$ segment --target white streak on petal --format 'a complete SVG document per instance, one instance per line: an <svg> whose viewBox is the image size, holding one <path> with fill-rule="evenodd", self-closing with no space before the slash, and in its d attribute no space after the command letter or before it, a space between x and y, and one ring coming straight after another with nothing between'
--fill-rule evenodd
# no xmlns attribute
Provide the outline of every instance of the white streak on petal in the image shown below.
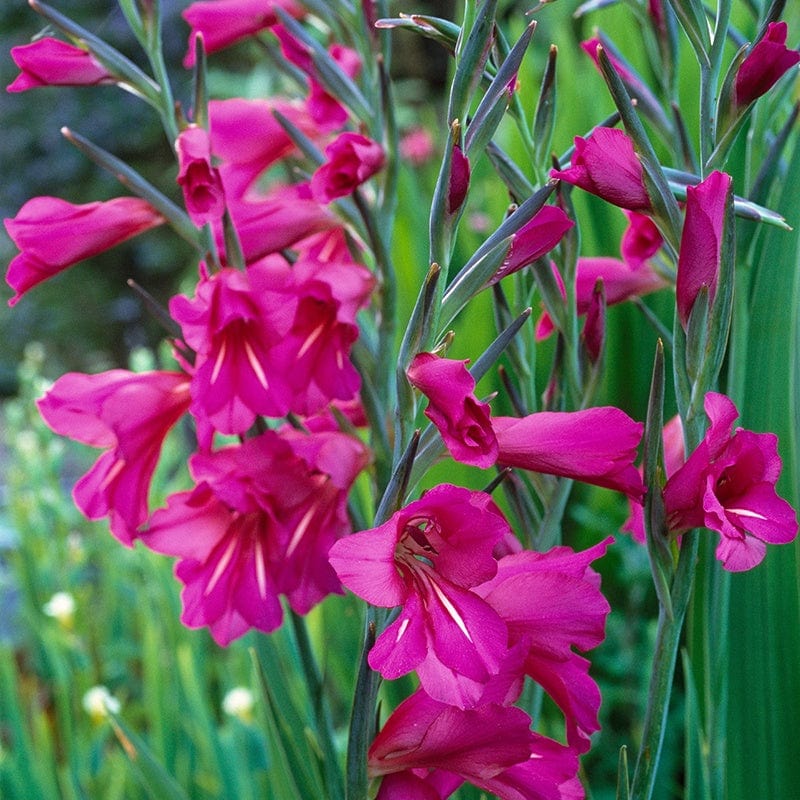
<svg viewBox="0 0 800 800"><path fill-rule="evenodd" d="M764 515L748 509L732 508L726 508L727 512L736 514L737 515L745 517L753 518L766 521L768 519Z"/></svg>
<svg viewBox="0 0 800 800"><path fill-rule="evenodd" d="M297 354L298 359L302 357L322 333L325 327L324 322L315 329L312 332L307 338L300 349Z"/></svg>
<svg viewBox="0 0 800 800"><path fill-rule="evenodd" d="M463 619L457 610L442 591L435 581L431 581L430 585L447 612L470 643L474 643L467 628Z"/></svg>
<svg viewBox="0 0 800 800"><path fill-rule="evenodd" d="M401 624L398 630L395 643L398 643L402 637L405 633L410 623L410 618L406 617Z"/></svg>
<svg viewBox="0 0 800 800"><path fill-rule="evenodd" d="M215 383L218 377L222 367L226 353L227 347L227 339L223 339L222 345L220 348L217 358L215 362L210 381L211 384Z"/></svg>
<svg viewBox="0 0 800 800"><path fill-rule="evenodd" d="M235 537L231 537L231 540L226 550L218 562L210 580L204 591L204 596L208 596L212 592L231 560L236 547L237 541Z"/></svg>
<svg viewBox="0 0 800 800"><path fill-rule="evenodd" d="M249 342L245 340L244 343L244 348L249 362L258 380L265 390L269 389L267 378L262 366L259 361Z"/></svg>
<svg viewBox="0 0 800 800"><path fill-rule="evenodd" d="M300 521L295 530L286 551L286 558L290 557L301 541L317 508L316 502L308 509Z"/></svg>
<svg viewBox="0 0 800 800"><path fill-rule="evenodd" d="M265 568L262 542L256 539L255 546L255 562L257 583L260 597L265 601L267 597L267 582Z"/></svg>

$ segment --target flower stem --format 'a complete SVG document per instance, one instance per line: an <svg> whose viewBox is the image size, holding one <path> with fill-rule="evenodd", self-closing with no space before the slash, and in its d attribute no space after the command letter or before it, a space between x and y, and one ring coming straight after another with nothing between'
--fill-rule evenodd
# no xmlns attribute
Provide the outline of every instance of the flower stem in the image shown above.
<svg viewBox="0 0 800 800"><path fill-rule="evenodd" d="M671 592L673 615L671 620L662 605L659 614L657 634L651 676L650 690L643 729L642 741L630 791L630 800L650 800L654 788L656 775L662 749L677 656L684 620L691 595L696 565L699 539L697 531L691 531L683 535L680 554Z"/></svg>

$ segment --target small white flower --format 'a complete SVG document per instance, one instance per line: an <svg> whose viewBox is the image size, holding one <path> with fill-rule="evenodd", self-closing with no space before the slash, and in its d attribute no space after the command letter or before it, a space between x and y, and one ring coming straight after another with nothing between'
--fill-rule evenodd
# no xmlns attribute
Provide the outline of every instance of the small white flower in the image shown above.
<svg viewBox="0 0 800 800"><path fill-rule="evenodd" d="M255 700L254 696L251 690L242 686L234 688L227 692L222 702L223 711L228 715L236 717L245 722L250 721Z"/></svg>
<svg viewBox="0 0 800 800"><path fill-rule="evenodd" d="M63 627L71 627L74 616L76 605L73 595L68 592L60 591L54 594L43 606L43 611L46 615L56 619Z"/></svg>
<svg viewBox="0 0 800 800"><path fill-rule="evenodd" d="M112 695L105 686L99 685L90 688L83 696L82 703L84 710L97 722L108 716L109 712L115 714L119 713L121 706L119 700Z"/></svg>

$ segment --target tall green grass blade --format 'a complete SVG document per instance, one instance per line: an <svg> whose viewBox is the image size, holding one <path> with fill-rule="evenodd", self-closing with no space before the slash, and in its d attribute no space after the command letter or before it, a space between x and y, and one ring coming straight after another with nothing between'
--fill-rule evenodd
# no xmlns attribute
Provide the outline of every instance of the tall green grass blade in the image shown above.
<svg viewBox="0 0 800 800"><path fill-rule="evenodd" d="M115 734L143 786L152 800L189 800L188 796L140 737L138 737L117 715L110 715L110 720Z"/></svg>
<svg viewBox="0 0 800 800"><path fill-rule="evenodd" d="M800 761L797 757L797 731L800 727L800 588L798 578L800 567L800 544L769 548L765 561L757 569L733 577L730 616L730 704L727 728L728 800L747 800L754 797L794 797L800 785ZM777 491L796 507L800 501L797 440L800 367L798 360L798 311L800 288L797 277L800 254L800 194L796 191L800 175L800 143L796 142L778 206L794 230L790 233L771 228L765 231L764 245L754 271L749 294L749 331L744 344L746 360L741 383L731 389L738 402L743 426L758 431L776 432L784 467Z"/></svg>

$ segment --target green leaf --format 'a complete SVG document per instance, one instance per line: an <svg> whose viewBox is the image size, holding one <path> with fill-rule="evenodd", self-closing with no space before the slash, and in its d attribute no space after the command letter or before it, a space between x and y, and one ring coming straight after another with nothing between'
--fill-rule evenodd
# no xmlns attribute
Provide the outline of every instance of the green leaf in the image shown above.
<svg viewBox="0 0 800 800"><path fill-rule="evenodd" d="M727 728L727 771L729 800L749 800L754 797L795 797L800 783L800 762L797 758L797 732L800 728L800 635L800 544L769 548L764 562L753 570L733 577L730 625L730 674L730 705ZM758 431L776 432L784 467L777 491L797 508L799 500L798 430L800 426L800 380L798 312L800 301L797 266L800 261L800 142L796 141L778 205L795 231L790 233L774 229L767 230L759 261L755 265L748 298L749 331L743 344L746 361L740 382L729 390L740 409L742 426Z"/></svg>
<svg viewBox="0 0 800 800"><path fill-rule="evenodd" d="M140 737L139 737L116 715L109 713L109 718L115 734L137 776L145 789L153 800L189 800L188 796Z"/></svg>

